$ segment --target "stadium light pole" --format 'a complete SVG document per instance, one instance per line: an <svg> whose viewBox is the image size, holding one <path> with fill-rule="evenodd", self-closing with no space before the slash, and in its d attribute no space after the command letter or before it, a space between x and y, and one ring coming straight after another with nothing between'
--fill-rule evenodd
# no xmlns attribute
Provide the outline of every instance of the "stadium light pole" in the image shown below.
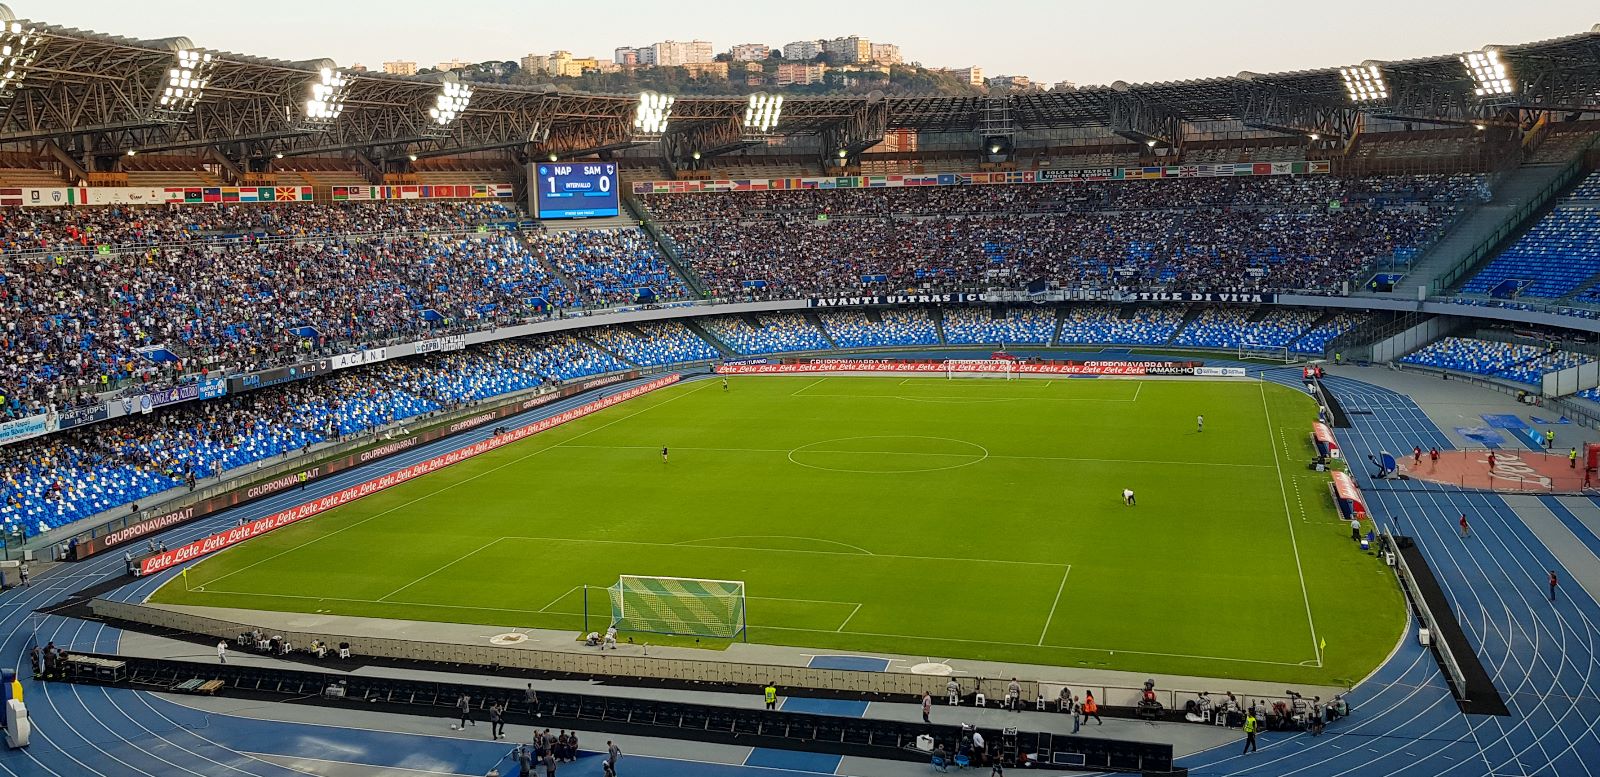
<svg viewBox="0 0 1600 777"><path fill-rule="evenodd" d="M1351 102L1358 105L1379 103L1389 100L1389 87L1379 62L1367 61L1358 66L1340 67L1339 71L1346 93Z"/></svg>
<svg viewBox="0 0 1600 777"><path fill-rule="evenodd" d="M302 120L308 128L325 129L332 127L344 110L350 84L350 76L330 65L319 68L316 76L307 83L307 97L302 109Z"/></svg>
<svg viewBox="0 0 1600 777"><path fill-rule="evenodd" d="M642 91L639 96L633 123L633 131L636 138L658 139L666 133L669 125L675 97L650 91Z"/></svg>
<svg viewBox="0 0 1600 777"><path fill-rule="evenodd" d="M157 99L152 111L152 118L158 121L180 123L187 120L205 94L205 89L218 64L217 60L210 52L190 47L179 47L174 49L174 63L166 72L164 86Z"/></svg>
<svg viewBox="0 0 1600 777"><path fill-rule="evenodd" d="M38 55L43 39L34 25L16 19L8 7L0 4L0 99L7 99L15 95L29 74Z"/></svg>
<svg viewBox="0 0 1600 777"><path fill-rule="evenodd" d="M1459 58L1474 82L1474 95L1480 98L1493 98L1513 95L1516 91L1511 74L1502 57L1499 49L1492 46L1464 54Z"/></svg>
<svg viewBox="0 0 1600 777"><path fill-rule="evenodd" d="M474 91L469 85L460 82L453 72L444 75L441 79L440 89L435 95L425 114L425 134L437 136L448 135L453 125L466 111L470 105Z"/></svg>
<svg viewBox="0 0 1600 777"><path fill-rule="evenodd" d="M757 91L749 96L742 123L742 127L745 135L754 138L763 138L775 131L781 119L784 97Z"/></svg>

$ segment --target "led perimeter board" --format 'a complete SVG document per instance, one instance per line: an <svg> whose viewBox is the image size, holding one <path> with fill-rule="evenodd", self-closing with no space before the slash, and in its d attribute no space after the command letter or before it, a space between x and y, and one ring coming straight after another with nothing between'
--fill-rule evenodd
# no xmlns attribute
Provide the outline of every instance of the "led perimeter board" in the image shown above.
<svg viewBox="0 0 1600 777"><path fill-rule="evenodd" d="M530 210L540 219L560 219L619 216L619 185L617 165L611 162L539 162L528 165L528 186L530 194Z"/></svg>

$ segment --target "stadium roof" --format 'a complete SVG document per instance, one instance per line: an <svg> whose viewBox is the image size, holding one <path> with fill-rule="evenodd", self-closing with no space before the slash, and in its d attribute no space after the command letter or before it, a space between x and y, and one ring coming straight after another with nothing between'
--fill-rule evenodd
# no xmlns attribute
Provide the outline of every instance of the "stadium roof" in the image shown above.
<svg viewBox="0 0 1600 777"><path fill-rule="evenodd" d="M229 52L210 52L217 64L192 111L176 117L156 109L177 51L204 45L187 39L139 40L39 23L19 23L39 33L37 59L25 67L20 87L0 87L0 144L53 145L70 157L114 156L130 150L214 149L228 159L360 150L376 159L519 147L538 153L575 154L630 145L637 95L575 93L546 86L512 86L473 82L471 103L457 121L441 126L426 114L450 74L414 77L352 72L341 115L324 126L311 126L300 111L320 70L334 61L288 62ZM1100 127L1131 137L1172 141L1186 123L1230 120L1286 133L1344 132L1360 112L1447 125L1512 120L1519 109L1600 112L1600 25L1586 32L1550 40L1497 47L1518 87L1509 98L1480 99L1458 53L1379 64L1394 95L1382 105L1353 106L1345 93L1338 68L1193 80L980 96L833 96L785 98L779 133L823 135L841 146L870 140L888 130L991 131L998 115L1011 130ZM709 133L731 143L747 97L684 96L673 106L672 133Z"/></svg>

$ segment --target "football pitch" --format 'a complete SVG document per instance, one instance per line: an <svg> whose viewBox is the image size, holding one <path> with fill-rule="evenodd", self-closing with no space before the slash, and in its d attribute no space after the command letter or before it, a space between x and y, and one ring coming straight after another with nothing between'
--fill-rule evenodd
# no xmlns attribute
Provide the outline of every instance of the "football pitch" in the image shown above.
<svg viewBox="0 0 1600 777"><path fill-rule="evenodd" d="M1328 497L1326 474L1307 470L1315 403L1294 389L1255 380L961 379L894 377L734 377L727 392L716 379L673 385L223 551L156 592L154 602L579 631L587 585L590 629L603 629L610 610L604 590L623 574L740 580L746 584L748 640L834 651L864 651L1291 682L1353 683L1379 664L1395 644L1404 621L1403 601L1388 570L1353 546ZM1137 506L1123 504L1123 488L1136 492Z"/></svg>

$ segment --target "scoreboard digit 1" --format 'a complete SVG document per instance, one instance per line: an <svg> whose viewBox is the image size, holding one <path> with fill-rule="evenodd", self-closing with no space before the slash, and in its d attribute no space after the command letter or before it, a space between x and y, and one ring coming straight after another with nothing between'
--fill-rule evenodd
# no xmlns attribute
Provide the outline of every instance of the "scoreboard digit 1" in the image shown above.
<svg viewBox="0 0 1600 777"><path fill-rule="evenodd" d="M593 161L589 162L573 161L569 162L541 162L528 165L528 185L533 213L540 219L563 219L616 216L620 214L618 193L619 183L616 163Z"/></svg>

